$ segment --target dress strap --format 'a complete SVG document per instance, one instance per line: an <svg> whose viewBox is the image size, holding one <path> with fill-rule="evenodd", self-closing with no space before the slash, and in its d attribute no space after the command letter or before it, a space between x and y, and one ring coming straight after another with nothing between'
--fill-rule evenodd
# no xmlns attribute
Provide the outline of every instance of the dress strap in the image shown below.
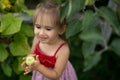
<svg viewBox="0 0 120 80"><path fill-rule="evenodd" d="M65 42L61 44L58 48L54 54L55 57L57 53L64 44L66 44L66 42Z"/></svg>

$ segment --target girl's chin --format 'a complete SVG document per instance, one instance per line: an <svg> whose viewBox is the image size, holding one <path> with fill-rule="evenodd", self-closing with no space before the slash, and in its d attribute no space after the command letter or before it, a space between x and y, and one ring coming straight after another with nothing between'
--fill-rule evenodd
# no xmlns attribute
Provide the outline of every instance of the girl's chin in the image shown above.
<svg viewBox="0 0 120 80"><path fill-rule="evenodd" d="M40 43L49 44L49 41L41 41L40 39Z"/></svg>
<svg viewBox="0 0 120 80"><path fill-rule="evenodd" d="M45 41L40 41L40 43L48 43Z"/></svg>

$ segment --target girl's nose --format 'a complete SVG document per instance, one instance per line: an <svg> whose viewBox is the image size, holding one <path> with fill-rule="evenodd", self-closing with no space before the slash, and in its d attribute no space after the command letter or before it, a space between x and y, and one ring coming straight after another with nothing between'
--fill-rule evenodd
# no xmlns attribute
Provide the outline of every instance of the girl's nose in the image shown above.
<svg viewBox="0 0 120 80"><path fill-rule="evenodd" d="M45 32L42 28L39 32L39 35L44 35L45 33Z"/></svg>

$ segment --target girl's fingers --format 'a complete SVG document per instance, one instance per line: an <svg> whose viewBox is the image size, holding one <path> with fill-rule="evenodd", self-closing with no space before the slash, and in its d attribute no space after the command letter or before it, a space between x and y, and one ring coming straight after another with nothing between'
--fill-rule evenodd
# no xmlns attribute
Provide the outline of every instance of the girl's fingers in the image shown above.
<svg viewBox="0 0 120 80"><path fill-rule="evenodd" d="M26 57L23 57L23 60L26 60Z"/></svg>
<svg viewBox="0 0 120 80"><path fill-rule="evenodd" d="M24 60L22 64L20 65L25 69L24 72L25 70L24 75L25 75L29 73L33 70L31 65L29 66L27 65L25 61L27 56L25 57L23 57L23 61ZM30 56L36 57L36 55L34 54L30 54L32 55L27 55Z"/></svg>
<svg viewBox="0 0 120 80"><path fill-rule="evenodd" d="M27 56L31 56L35 57L37 55L35 54L31 54Z"/></svg>
<svg viewBox="0 0 120 80"><path fill-rule="evenodd" d="M37 55L35 54L32 54L28 55L24 57L23 56L23 60L27 60L26 59L27 56L31 56L35 57Z"/></svg>
<svg viewBox="0 0 120 80"><path fill-rule="evenodd" d="M32 67L28 66L24 68L26 69L25 70L24 75L25 75L31 72L32 71Z"/></svg>
<svg viewBox="0 0 120 80"><path fill-rule="evenodd" d="M24 62L20 65L24 68L27 66L25 62Z"/></svg>
<svg viewBox="0 0 120 80"><path fill-rule="evenodd" d="M30 72L24 72L24 75L26 75Z"/></svg>
<svg viewBox="0 0 120 80"><path fill-rule="evenodd" d="M40 61L39 60L39 55L36 55L36 60Z"/></svg>

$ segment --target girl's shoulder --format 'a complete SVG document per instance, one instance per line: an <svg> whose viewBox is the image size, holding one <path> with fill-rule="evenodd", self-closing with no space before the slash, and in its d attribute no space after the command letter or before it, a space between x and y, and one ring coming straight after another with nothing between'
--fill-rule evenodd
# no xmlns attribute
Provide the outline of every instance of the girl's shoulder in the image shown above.
<svg viewBox="0 0 120 80"><path fill-rule="evenodd" d="M57 54L58 56L63 55L69 55L70 53L70 51L68 43L64 41L64 42L61 43L60 48Z"/></svg>

